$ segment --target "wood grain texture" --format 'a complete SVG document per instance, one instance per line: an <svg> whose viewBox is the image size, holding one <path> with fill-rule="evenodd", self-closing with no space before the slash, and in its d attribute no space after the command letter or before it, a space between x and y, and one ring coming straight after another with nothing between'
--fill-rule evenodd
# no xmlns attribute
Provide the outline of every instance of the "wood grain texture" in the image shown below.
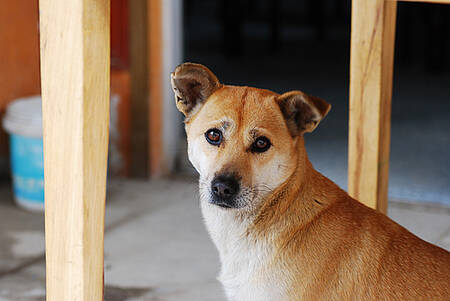
<svg viewBox="0 0 450 301"><path fill-rule="evenodd" d="M110 15L110 5L108 0L61 1L56 0L40 0L41 63L44 133L45 207L46 251L46 286L47 300L55 301L68 300L103 300L103 260L104 216L109 118L109 87L110 45L109 31Z"/></svg>
<svg viewBox="0 0 450 301"><path fill-rule="evenodd" d="M351 58L350 69L350 102L349 125L349 177L348 190L350 195L367 205L380 211L386 213L387 207L388 172L389 164L390 126L393 64L396 12L396 2L380 0L366 1L353 0L352 5Z"/></svg>
<svg viewBox="0 0 450 301"><path fill-rule="evenodd" d="M159 177L163 172L163 150L162 138L163 92L163 83L162 79L163 69L163 55L162 50L163 46L162 19L162 0L148 0L147 4L148 14L148 47L149 89L149 172L151 177Z"/></svg>

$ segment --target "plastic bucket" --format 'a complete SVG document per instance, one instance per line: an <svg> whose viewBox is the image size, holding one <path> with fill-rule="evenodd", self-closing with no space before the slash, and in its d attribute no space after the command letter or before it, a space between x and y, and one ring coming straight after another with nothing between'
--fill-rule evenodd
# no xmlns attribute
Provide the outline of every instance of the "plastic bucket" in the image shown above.
<svg viewBox="0 0 450 301"><path fill-rule="evenodd" d="M13 182L14 199L19 206L36 211L42 211L44 208L44 175L43 152L42 129L42 105L40 96L34 96L18 99L13 102L7 107L5 116L3 120L3 126L6 132L10 133L10 145L11 171Z"/></svg>

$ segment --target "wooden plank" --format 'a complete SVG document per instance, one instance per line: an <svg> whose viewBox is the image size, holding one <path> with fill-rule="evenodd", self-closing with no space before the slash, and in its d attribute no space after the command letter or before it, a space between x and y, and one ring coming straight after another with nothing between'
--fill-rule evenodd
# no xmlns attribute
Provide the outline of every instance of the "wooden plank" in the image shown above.
<svg viewBox="0 0 450 301"><path fill-rule="evenodd" d="M148 87L149 79L148 74L149 70L147 62L148 61L147 32L148 23L147 18L147 0L134 0L129 1L130 23L130 54L131 114L133 117L131 121L131 176L147 177L149 166L148 162L149 158L149 126Z"/></svg>
<svg viewBox="0 0 450 301"><path fill-rule="evenodd" d="M375 208L382 212L387 213L387 199L389 156L391 103L394 47L396 12L396 2L380 0L364 1L353 0L352 5L351 58L350 69L350 102L349 125L349 177L348 190L350 195L370 207Z"/></svg>
<svg viewBox="0 0 450 301"><path fill-rule="evenodd" d="M109 85L110 47L109 29L110 17L110 0L63 1L53 0L40 0L41 60L42 95L43 99L45 193L46 261L46 286L47 300L55 301L68 300L103 300L103 260L104 216L109 114Z"/></svg>
<svg viewBox="0 0 450 301"><path fill-rule="evenodd" d="M162 19L162 5L161 0L148 0L147 4L148 26L148 53L149 57L148 61L149 75L149 159L149 168L150 176L157 177L163 173L163 150L162 138L163 92L163 83L162 79L163 67L163 55L162 50L163 46Z"/></svg>
<svg viewBox="0 0 450 301"><path fill-rule="evenodd" d="M163 137L162 142L162 170L166 175L175 170L176 157L180 154L181 145L186 143L179 139L179 134L174 134L183 130L182 114L173 105L173 93L170 81L170 75L177 66L182 63L183 59L183 0L173 0L169 1L163 1L162 12L162 50L163 56L162 75L162 132L161 136ZM181 152L184 156L185 153Z"/></svg>
<svg viewBox="0 0 450 301"><path fill-rule="evenodd" d="M445 4L450 4L450 0L397 0L400 2L417 2L428 3ZM393 0L387 0L390 1L395 1Z"/></svg>

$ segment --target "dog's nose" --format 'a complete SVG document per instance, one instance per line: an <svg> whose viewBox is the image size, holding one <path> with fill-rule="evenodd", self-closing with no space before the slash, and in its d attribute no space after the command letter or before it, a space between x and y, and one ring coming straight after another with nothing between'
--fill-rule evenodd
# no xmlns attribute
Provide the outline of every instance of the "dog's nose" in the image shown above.
<svg viewBox="0 0 450 301"><path fill-rule="evenodd" d="M231 183L223 182L216 182L212 187L212 188L214 195L222 199L226 199L231 198L236 195L236 190Z"/></svg>
<svg viewBox="0 0 450 301"><path fill-rule="evenodd" d="M212 181L211 186L212 193L213 197L213 203L223 206L228 207L234 207L233 200L237 194L239 190L239 184L236 178L232 176L218 176Z"/></svg>

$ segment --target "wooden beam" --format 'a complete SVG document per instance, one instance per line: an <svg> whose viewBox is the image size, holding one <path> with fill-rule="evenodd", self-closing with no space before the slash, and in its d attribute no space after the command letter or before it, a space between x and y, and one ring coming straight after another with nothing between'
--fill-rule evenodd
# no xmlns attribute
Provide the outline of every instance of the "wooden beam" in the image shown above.
<svg viewBox="0 0 450 301"><path fill-rule="evenodd" d="M163 130L162 126L163 104L163 83L162 79L163 69L163 55L162 50L163 46L162 17L162 0L148 0L147 4L148 14L148 46L149 90L149 172L152 177L159 177L163 172L163 147L162 134Z"/></svg>
<svg viewBox="0 0 450 301"><path fill-rule="evenodd" d="M40 31L42 93L43 101L45 191L46 267L46 288L47 300L55 301L68 300L103 300L103 262L104 216L106 177L109 114L110 20L110 0L63 1L55 0L40 0Z"/></svg>
<svg viewBox="0 0 450 301"><path fill-rule="evenodd" d="M146 177L148 175L149 163L149 109L148 105L149 101L148 89L149 79L148 74L149 70L148 65L147 29L148 25L147 10L147 0L129 0L130 54L131 114L132 117L131 122L131 175L134 176Z"/></svg>
<svg viewBox="0 0 450 301"><path fill-rule="evenodd" d="M396 1L376 0L366 1L352 0L351 60L350 67L350 102L349 125L349 173L348 190L350 195L370 207L375 208L386 214L387 206L388 171L389 165L390 125L393 64L396 15Z"/></svg>
<svg viewBox="0 0 450 301"><path fill-rule="evenodd" d="M450 4L450 0L398 0L398 2L418 2L427 3L444 4ZM387 0L390 1L396 1L394 0Z"/></svg>

